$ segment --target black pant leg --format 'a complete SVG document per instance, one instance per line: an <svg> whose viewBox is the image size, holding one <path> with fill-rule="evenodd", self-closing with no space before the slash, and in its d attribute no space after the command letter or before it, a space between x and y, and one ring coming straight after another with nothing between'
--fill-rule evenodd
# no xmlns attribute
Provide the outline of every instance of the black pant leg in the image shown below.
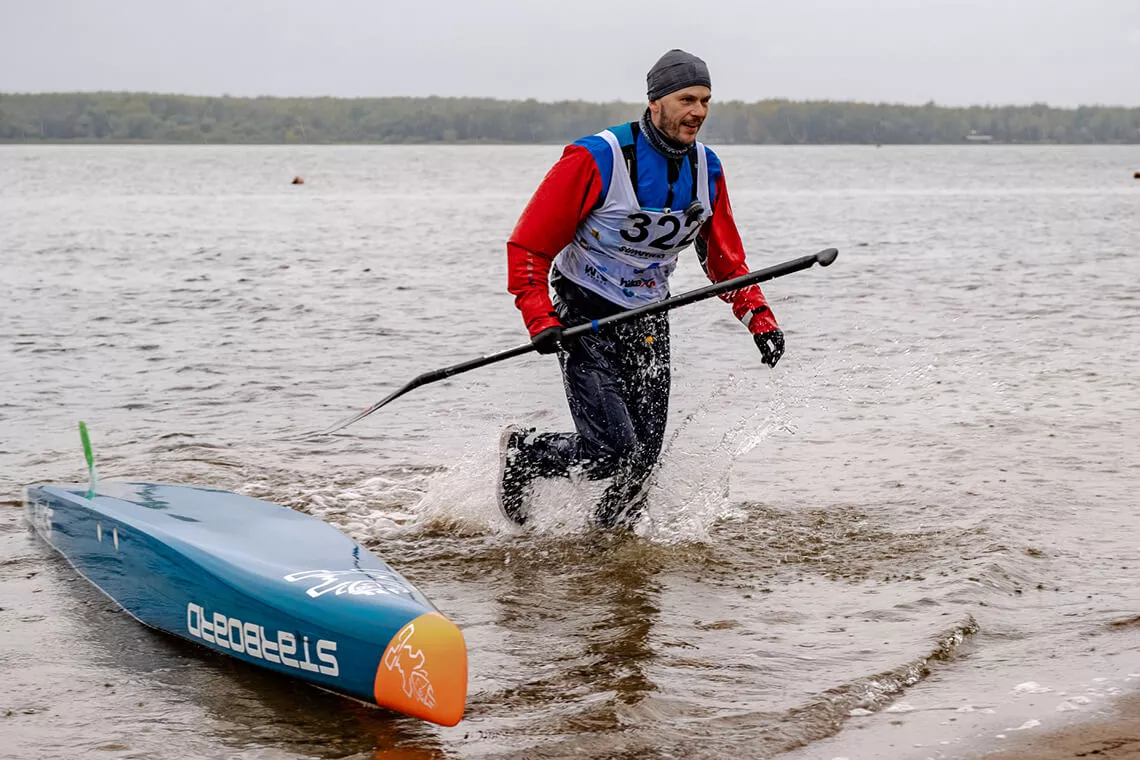
<svg viewBox="0 0 1140 760"><path fill-rule="evenodd" d="M623 395L626 399L636 442L615 473L614 480L601 499L595 514L595 521L602 527L631 526L635 524L644 508L646 483L654 469L663 444L668 412L671 378L668 318L664 315L649 315L624 326L620 339L623 347L622 368Z"/></svg>
<svg viewBox="0 0 1140 760"><path fill-rule="evenodd" d="M628 406L618 346L609 334L591 333L572 343L560 355L564 388L571 416L575 426L575 433L540 433L528 438L527 459L537 475L549 477L567 476L569 468L577 466L591 479L614 477L621 464L632 458L639 447L638 432Z"/></svg>
<svg viewBox="0 0 1140 760"><path fill-rule="evenodd" d="M626 398L633 400L629 406L638 446L637 458L646 469L652 469L658 459L664 440L668 416L671 387L671 351L668 316L663 314L645 316L635 323L637 331L630 341L631 349L627 354L623 373L626 385Z"/></svg>
<svg viewBox="0 0 1140 760"><path fill-rule="evenodd" d="M616 326L587 333L568 343L559 354L565 393L575 428L575 433L545 433L529 437L527 457L537 474L549 477L566 475L570 467L580 466L587 476L597 479L615 476L620 463L629 459L638 444L637 431L627 403L627 383L624 377L627 351ZM621 311L620 307L602 300L560 276L554 276L556 294L555 307L564 326L574 326Z"/></svg>

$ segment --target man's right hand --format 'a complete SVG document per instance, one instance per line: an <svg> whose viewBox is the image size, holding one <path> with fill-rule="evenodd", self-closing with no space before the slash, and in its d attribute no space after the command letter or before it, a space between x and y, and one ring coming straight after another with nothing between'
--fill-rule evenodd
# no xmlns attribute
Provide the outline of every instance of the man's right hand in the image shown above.
<svg viewBox="0 0 1140 760"><path fill-rule="evenodd" d="M555 353L561 346L562 333L564 328L560 325L556 325L542 330L531 339L531 342L538 354L548 354Z"/></svg>

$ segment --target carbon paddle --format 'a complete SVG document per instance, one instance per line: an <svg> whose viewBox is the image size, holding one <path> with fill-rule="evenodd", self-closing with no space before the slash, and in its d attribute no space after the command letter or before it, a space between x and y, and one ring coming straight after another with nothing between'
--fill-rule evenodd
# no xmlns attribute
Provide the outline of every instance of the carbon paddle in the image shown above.
<svg viewBox="0 0 1140 760"><path fill-rule="evenodd" d="M711 284L665 300L571 327L563 330L561 340L566 341L604 326L632 320L644 315L667 311L712 297L732 292L754 284L767 281L810 268L816 264L827 267L837 258L838 249L828 248L815 254L794 259L728 280ZM337 423L318 434L328 435L348 427L405 394L421 386L491 364L528 353L535 349L530 342L514 348L422 374L370 407Z"/></svg>

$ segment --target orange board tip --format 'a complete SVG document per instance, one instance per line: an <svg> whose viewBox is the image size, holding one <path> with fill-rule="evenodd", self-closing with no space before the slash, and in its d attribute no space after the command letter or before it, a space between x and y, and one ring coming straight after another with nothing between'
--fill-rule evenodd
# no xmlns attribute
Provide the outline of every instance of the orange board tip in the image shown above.
<svg viewBox="0 0 1140 760"><path fill-rule="evenodd" d="M403 626L390 641L378 666L374 683L374 694L377 704L445 726L453 726L461 720L465 707L467 684L467 659L465 643L461 632L452 622L438 613L432 612L421 615Z"/></svg>

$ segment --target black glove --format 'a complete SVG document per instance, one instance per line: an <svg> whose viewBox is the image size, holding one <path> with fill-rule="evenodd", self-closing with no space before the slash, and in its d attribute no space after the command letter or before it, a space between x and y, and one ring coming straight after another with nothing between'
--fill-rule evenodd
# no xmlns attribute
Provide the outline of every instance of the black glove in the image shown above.
<svg viewBox="0 0 1140 760"><path fill-rule="evenodd" d="M762 362L770 367L775 367L785 350L785 341L783 332L779 328L770 331L754 335L754 340L762 355Z"/></svg>
<svg viewBox="0 0 1140 760"><path fill-rule="evenodd" d="M559 349L564 327L557 325L545 329L538 333L530 340L538 354L549 354L554 353Z"/></svg>

